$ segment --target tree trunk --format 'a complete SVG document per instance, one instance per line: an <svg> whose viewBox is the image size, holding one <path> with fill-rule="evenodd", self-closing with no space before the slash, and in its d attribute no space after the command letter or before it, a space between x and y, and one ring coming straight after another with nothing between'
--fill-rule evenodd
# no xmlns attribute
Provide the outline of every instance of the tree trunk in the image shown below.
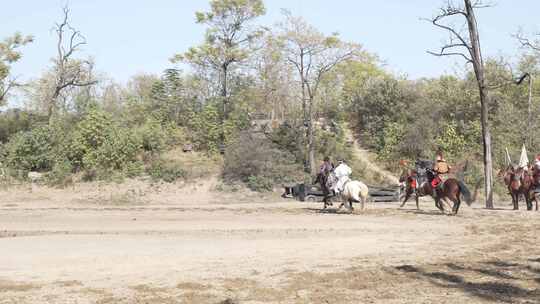
<svg viewBox="0 0 540 304"><path fill-rule="evenodd" d="M485 92L481 92L481 117L482 131L483 141L484 163L485 192L485 198L486 208L491 209L494 207L493 202L493 175L492 158L491 141L491 137L490 130L488 122L488 101Z"/></svg>
<svg viewBox="0 0 540 304"><path fill-rule="evenodd" d="M221 121L225 121L227 119L228 101L227 97L228 93L227 83L228 75L228 64L223 64L222 68L223 74L222 84L221 93L222 100L223 120Z"/></svg>
<svg viewBox="0 0 540 304"><path fill-rule="evenodd" d="M58 86L57 86L54 91L53 95L50 99L47 105L47 117L49 124L51 121L51 119L57 107L58 99L60 95L60 90Z"/></svg>
<svg viewBox="0 0 540 304"><path fill-rule="evenodd" d="M527 128L527 134L526 138L529 148L532 148L532 138L531 134L532 126L531 128L532 120L532 91L533 79L531 74L529 74L529 78L528 99L528 116L527 123L528 121Z"/></svg>
<svg viewBox="0 0 540 304"><path fill-rule="evenodd" d="M303 116L303 126L306 131L305 135L306 140L304 148L306 149L304 156L304 171L307 173L311 173L311 168L312 166L310 158L310 143L311 121L311 117L308 116L308 105L306 97L307 97L306 90L307 90L306 85L306 76L304 73L304 54L303 49L300 54L300 65L301 87L302 110Z"/></svg>
<svg viewBox="0 0 540 304"><path fill-rule="evenodd" d="M308 157L308 161L310 173L312 175L316 173L315 160L315 147L314 132L312 112L314 97L310 95L309 99L308 112L309 121L308 119L307 134L307 139Z"/></svg>
<svg viewBox="0 0 540 304"><path fill-rule="evenodd" d="M471 51L473 65L479 89L481 108L481 119L484 159L485 198L486 208L491 209L493 208L493 171L492 162L491 137L489 123L488 91L485 84L483 59L482 58L478 31L476 19L473 7L470 0L464 0L465 4L468 27L472 50Z"/></svg>

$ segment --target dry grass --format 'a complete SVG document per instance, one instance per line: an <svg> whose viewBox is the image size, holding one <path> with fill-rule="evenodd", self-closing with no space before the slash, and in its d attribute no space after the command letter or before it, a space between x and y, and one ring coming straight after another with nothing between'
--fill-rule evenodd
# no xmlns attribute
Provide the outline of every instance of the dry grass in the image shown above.
<svg viewBox="0 0 540 304"><path fill-rule="evenodd" d="M39 285L30 283L21 282L17 282L2 280L0 280L0 293L12 292L13 293L26 292L41 288L43 286Z"/></svg>
<svg viewBox="0 0 540 304"><path fill-rule="evenodd" d="M66 281L60 281L54 282L60 286L65 287L79 287L84 286L83 283L77 280L70 280Z"/></svg>

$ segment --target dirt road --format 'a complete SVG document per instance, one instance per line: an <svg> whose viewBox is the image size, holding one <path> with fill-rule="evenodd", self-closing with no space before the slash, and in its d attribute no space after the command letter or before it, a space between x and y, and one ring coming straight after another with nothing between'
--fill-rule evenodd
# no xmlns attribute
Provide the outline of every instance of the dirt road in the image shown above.
<svg viewBox="0 0 540 304"><path fill-rule="evenodd" d="M272 197L226 195L206 189L203 194L176 196L164 189L154 192L150 191L136 204L123 200L100 200L97 192L94 199L71 189L52 193L35 190L31 193L6 193L0 207L0 303L219 303L227 299L243 303L465 303L540 303L540 212L510 211L507 203L498 204L503 210L488 211L480 208L463 207L458 217L441 216L429 202L423 202L421 211L414 210L412 205L400 210L397 204L369 204L369 210L346 214L334 211L320 212L320 205L287 201Z"/></svg>

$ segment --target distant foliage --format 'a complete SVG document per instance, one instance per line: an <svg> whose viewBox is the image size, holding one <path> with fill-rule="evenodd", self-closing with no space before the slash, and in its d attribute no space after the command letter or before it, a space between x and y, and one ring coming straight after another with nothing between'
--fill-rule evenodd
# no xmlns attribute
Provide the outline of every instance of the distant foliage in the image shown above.
<svg viewBox="0 0 540 304"><path fill-rule="evenodd" d="M36 126L37 125L42 124L46 122L46 117L43 117L38 114L27 111L23 111L18 109L13 109L0 113L0 142L5 143L9 141L10 137L17 133L21 131L27 131Z"/></svg>

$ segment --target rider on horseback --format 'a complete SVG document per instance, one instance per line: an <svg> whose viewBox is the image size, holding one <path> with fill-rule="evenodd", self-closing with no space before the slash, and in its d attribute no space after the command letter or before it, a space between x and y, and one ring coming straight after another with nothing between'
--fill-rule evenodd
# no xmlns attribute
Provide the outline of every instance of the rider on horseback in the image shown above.
<svg viewBox="0 0 540 304"><path fill-rule="evenodd" d="M443 176L449 172L451 168L448 164L446 160L444 159L443 154L441 149L439 149L436 154L436 160L433 168L433 172L437 175L433 179L431 183L433 189L436 190L438 186L442 186L443 182Z"/></svg>
<svg viewBox="0 0 540 304"><path fill-rule="evenodd" d="M339 161L339 165L334 169L334 173L336 177L338 180L334 189L333 190L337 193L341 193L343 190L344 186L350 179L350 175L352 174L352 170L346 163L344 159L340 159Z"/></svg>
<svg viewBox="0 0 540 304"><path fill-rule="evenodd" d="M328 174L334 170L334 166L331 162L329 157L327 156L325 156L323 160L323 162L320 168L319 174L320 173L324 175L324 176L328 176Z"/></svg>

